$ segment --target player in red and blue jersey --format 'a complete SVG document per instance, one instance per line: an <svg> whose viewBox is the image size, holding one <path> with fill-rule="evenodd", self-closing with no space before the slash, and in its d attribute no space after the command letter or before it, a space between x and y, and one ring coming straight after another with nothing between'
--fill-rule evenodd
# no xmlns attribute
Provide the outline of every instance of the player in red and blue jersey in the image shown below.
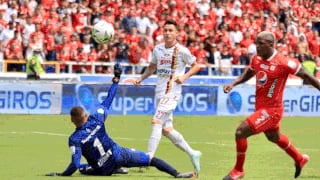
<svg viewBox="0 0 320 180"><path fill-rule="evenodd" d="M263 132L269 141L277 144L281 148L294 160L296 170L294 176L296 178L300 175L302 169L309 159L308 155L299 153L297 150L285 135L280 132L280 121L283 115L284 109L282 99L285 86L289 73L298 76L307 81L316 88L320 90L320 83L315 77L307 72L296 59L291 59L280 54L274 47L276 40L274 34L270 32L264 31L258 34L255 41L257 53L253 58L250 65L243 74L231 83L224 86L224 92L227 93L231 91L233 87L247 81L255 75L256 77L256 91L255 112L239 125L235 133L237 157L235 167L222 180L236 180L242 178L244 175L244 165L247 147L247 138L253 135Z"/></svg>
<svg viewBox="0 0 320 180"><path fill-rule="evenodd" d="M83 108L79 106L73 107L70 112L71 122L76 126L76 130L69 138L69 145L72 155L72 161L65 171L61 173L51 173L46 175L51 176L71 176L75 171L79 169L80 173L87 175L93 175L110 176L118 169L122 167L129 167L154 166L159 170L167 173L177 178L191 178L195 176L195 172L180 173L170 165L164 161L156 157L152 157L148 154L144 152L122 147L112 140L106 131L104 123L108 115L108 110L110 107L114 97L115 97L121 73L121 69L119 64L116 64L114 68L115 75L112 79L113 83L108 92L107 98L103 101L97 109L96 112L88 116ZM80 164L81 156L84 156L87 161L85 164Z"/></svg>

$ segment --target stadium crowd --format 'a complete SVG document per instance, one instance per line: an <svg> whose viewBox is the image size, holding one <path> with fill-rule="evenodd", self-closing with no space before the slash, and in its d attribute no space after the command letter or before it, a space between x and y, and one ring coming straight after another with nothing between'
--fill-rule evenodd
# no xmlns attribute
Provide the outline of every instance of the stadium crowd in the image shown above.
<svg viewBox="0 0 320 180"><path fill-rule="evenodd" d="M68 72L68 67L64 62L74 61L79 62L117 62L139 65L146 65L150 61L152 48L162 41L162 31L163 23L168 19L176 20L179 25L179 43L186 45L197 58L198 63L204 65L198 74L207 75L210 67L214 75L237 75L241 74L241 69L232 68L236 65L247 65L250 61L250 57L255 54L254 38L259 31L266 30L271 31L276 35L277 41L276 49L286 56L297 58L301 61L311 61L320 68L320 39L319 35L320 29L320 2L316 0L172 0L26 0L0 0L0 51L3 60L18 59L28 59L34 50L40 50L47 61L56 61L60 63L60 73ZM91 37L91 31L93 24L101 20L104 20L113 24L115 31L115 38L108 44L96 44ZM71 71L75 73L86 73L91 71L91 66L74 65ZM112 66L97 66L94 73L112 73ZM24 71L23 65L13 65L8 67L10 71ZM125 73L131 73L132 69L127 66ZM137 68L138 74L144 68ZM217 65L214 67L208 66L212 64Z"/></svg>

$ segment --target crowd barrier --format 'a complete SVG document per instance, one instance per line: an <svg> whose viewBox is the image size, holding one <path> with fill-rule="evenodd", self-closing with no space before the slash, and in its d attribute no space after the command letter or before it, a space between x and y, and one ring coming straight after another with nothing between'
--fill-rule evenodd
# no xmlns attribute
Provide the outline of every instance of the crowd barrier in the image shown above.
<svg viewBox="0 0 320 180"><path fill-rule="evenodd" d="M61 62L53 62L52 61L43 63L47 66L53 66L54 72L52 73L47 73L39 76L41 79L48 80L57 80L76 81L78 80L82 82L95 82L108 83L110 79L110 74L95 74L94 70L96 66L108 66L112 67L115 63L107 62ZM215 75L212 69L218 67L215 65L209 65L208 71L208 75L201 75L198 77L203 77L200 81L194 80L187 80L186 84L187 83L194 84L219 84L229 82L237 76L223 76ZM5 61L0 61L0 76L0 80L6 79L7 80L25 80L27 76L25 73L15 73L11 72L9 73L5 70L1 70L1 68L6 70L8 63L17 63L24 64L26 61L16 60L7 60ZM135 78L141 74L135 70L149 66L145 64L141 65L137 65L126 63L120 63L124 67L131 67L132 71L132 74L124 74L125 77L128 78L131 76ZM82 73L78 74L72 73L72 66L77 65L91 66L91 73ZM287 84L291 85L302 85L301 79L294 76L290 76ZM69 71L65 73L59 73L60 64L64 64L68 66ZM239 70L243 70L247 66L241 65L235 65L231 68ZM320 79L320 67L317 67L317 78ZM247 83L249 84L253 84L255 83L254 79L253 79ZM201 65L202 68L207 66ZM149 82L148 78L146 81ZM151 82L154 83L154 80Z"/></svg>
<svg viewBox="0 0 320 180"><path fill-rule="evenodd" d="M65 73L72 74L73 74L72 69L72 67L76 65L89 66L91 67L91 71L85 74L96 74L95 70L97 66L102 66L113 67L114 63L115 62L79 62L69 61L65 62L51 61L47 61L43 63L45 64L44 65L48 67L49 66L53 67L53 73L58 74L60 73L60 65L65 65L68 67L68 71ZM120 63L124 68L129 67L130 67L131 73L133 75L141 73L141 69L148 66L148 64L137 64L123 63L124 62ZM26 64L26 60L2 60L4 61L0 61L0 72L2 72L6 73L7 71L8 64ZM207 66L205 65L199 65L203 68L207 68L208 73L207 71L208 76L212 76L216 75L216 74L213 69L216 68L217 70L218 66L216 65L212 65L212 64ZM232 69L238 71L237 75L240 75L240 72L248 66L244 65L232 65ZM320 67L316 67L317 71L316 77L320 79Z"/></svg>
<svg viewBox="0 0 320 180"><path fill-rule="evenodd" d="M43 63L45 66L48 65L54 65L55 71L55 73L59 73L59 69L60 65L65 65L68 67L68 71L66 73L72 74L72 67L77 65L77 66L81 65L82 66L90 66L91 70L88 74L95 74L95 70L97 66L106 66L113 67L114 63L115 62L81 62L69 61L65 62L51 61L47 61ZM132 74L140 74L140 70L144 67L148 67L148 64L132 64L123 62L119 63L124 67L131 67ZM5 61L0 61L0 68L2 64L2 67L1 72L7 72L8 63L9 64L26 64L26 60L3 60ZM211 68L216 68L219 66L215 65L209 65L208 71L208 75L214 75L214 73ZM233 65L232 68L237 69L243 69L247 66L241 65ZM202 65L199 66L203 67L207 67L208 66Z"/></svg>
<svg viewBox="0 0 320 180"><path fill-rule="evenodd" d="M19 64L26 65L27 61L23 59L24 60L8 60L0 61L1 63L0 67L3 67L1 68L0 69L1 71L5 73L8 72L8 65L11 64ZM52 72L56 74L60 73L60 68L59 70L60 65L59 62L53 61L46 61L42 64L46 67L44 68L51 66L53 66L54 72Z"/></svg>
<svg viewBox="0 0 320 180"><path fill-rule="evenodd" d="M92 112L96 107L107 95L107 91L111 84L99 83L48 83L35 81L29 82L0 82L0 114L68 114L72 106L81 106L85 108L88 113ZM243 116L248 115L254 111L255 95L255 86L244 84L236 87L229 94L224 94L222 86L214 85L184 85L182 91L183 95L175 112L176 115L191 115L234 116ZM110 114L128 115L152 115L154 112L155 99L154 94L155 85L144 85L137 87L130 85L121 83L113 102L110 110ZM320 94L318 90L309 86L287 86L285 90L283 101L286 116L320 116Z"/></svg>

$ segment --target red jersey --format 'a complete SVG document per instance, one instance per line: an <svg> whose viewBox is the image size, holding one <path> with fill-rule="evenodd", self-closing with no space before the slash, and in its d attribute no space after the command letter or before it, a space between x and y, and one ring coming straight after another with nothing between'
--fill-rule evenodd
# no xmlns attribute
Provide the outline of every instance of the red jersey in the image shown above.
<svg viewBox="0 0 320 180"><path fill-rule="evenodd" d="M85 13L73 13L72 16L72 25L75 30L76 28L76 27L80 26L84 26L85 24L87 14Z"/></svg>
<svg viewBox="0 0 320 180"><path fill-rule="evenodd" d="M312 39L309 43L309 48L313 56L319 56L320 54L320 38L316 38L318 39Z"/></svg>
<svg viewBox="0 0 320 180"><path fill-rule="evenodd" d="M50 9L48 8L54 4L54 0L42 0L41 3L41 5L48 9Z"/></svg>
<svg viewBox="0 0 320 180"><path fill-rule="evenodd" d="M289 74L296 74L299 70L301 68L301 64L298 60L285 57L281 54L276 51L268 60L264 60L260 57L256 55L253 58L249 67L255 71L256 79L256 103L255 107L257 111L262 108L283 108L283 101L282 103L283 94L287 78L288 78Z"/></svg>
<svg viewBox="0 0 320 180"><path fill-rule="evenodd" d="M55 49L55 45L54 36L53 34L47 34L45 37L44 41L46 50L51 51Z"/></svg>
<svg viewBox="0 0 320 180"><path fill-rule="evenodd" d="M31 15L32 14L32 10L28 7L24 6L21 6L19 12L22 14Z"/></svg>

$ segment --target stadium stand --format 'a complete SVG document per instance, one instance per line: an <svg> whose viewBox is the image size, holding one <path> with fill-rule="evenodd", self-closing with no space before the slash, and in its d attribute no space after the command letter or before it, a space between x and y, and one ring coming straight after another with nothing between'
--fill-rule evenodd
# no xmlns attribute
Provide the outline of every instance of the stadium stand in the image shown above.
<svg viewBox="0 0 320 180"><path fill-rule="evenodd" d="M73 73L110 74L112 65L116 61L120 61L122 65L127 67L124 73L131 74L137 74L141 73L150 60L152 48L162 41L161 28L166 19L175 19L179 25L179 42L187 46L196 57L203 68L199 75L215 75L220 76L219 66L221 59L230 61L233 76L239 75L243 69L250 62L250 58L254 53L254 37L260 30L268 30L274 32L278 41L277 48L280 53L293 58L298 58L304 55L308 55L313 58L317 65L317 77L320 78L320 39L319 35L320 29L320 2L311 0L194 0L56 0L0 0L0 32L1 48L0 52L2 72L25 72L24 61L14 61L18 59L27 59L31 51L36 48L41 49L46 58L46 64L52 65L47 69L47 73ZM93 24L102 19L114 25L116 32L114 39L108 44L96 44L92 39L90 33Z"/></svg>

